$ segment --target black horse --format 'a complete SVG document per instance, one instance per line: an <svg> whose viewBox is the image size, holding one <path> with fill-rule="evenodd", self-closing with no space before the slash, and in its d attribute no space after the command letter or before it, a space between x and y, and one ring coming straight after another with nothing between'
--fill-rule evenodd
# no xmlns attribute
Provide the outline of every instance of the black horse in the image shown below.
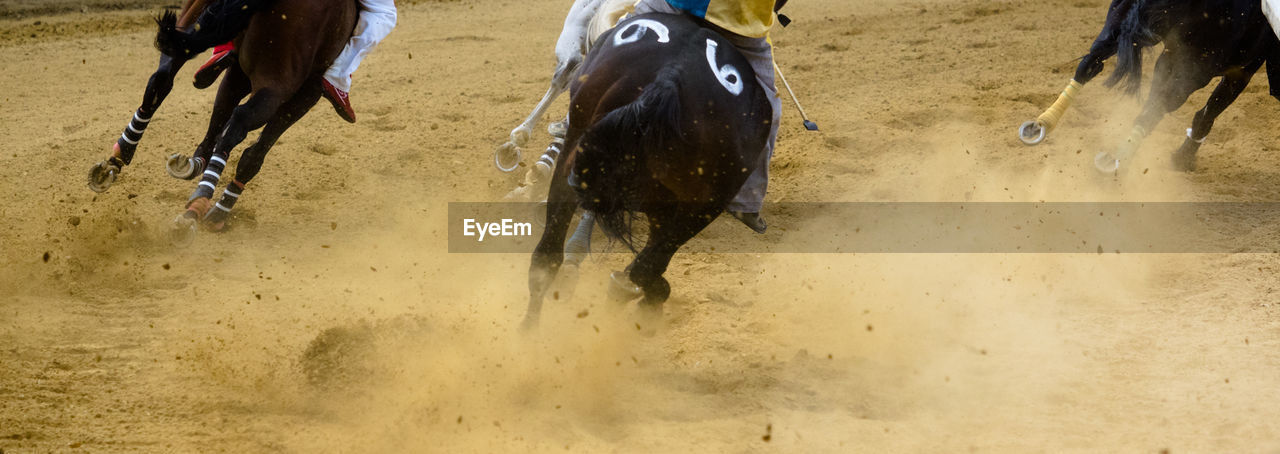
<svg viewBox="0 0 1280 454"><path fill-rule="evenodd" d="M564 260L564 240L573 214L580 205L594 215L606 233L631 247L629 221L635 212L647 215L649 239L639 251L624 277L616 276L644 298L641 305L658 313L671 292L668 282L662 277L674 253L721 214L758 163L770 130L771 108L748 62L710 26L680 15L647 14L628 19L600 38L584 61L580 77L571 86L571 105L565 151L558 156L547 200L546 228L533 254L529 278L530 300L524 326L536 326L543 298Z"/></svg>
<svg viewBox="0 0 1280 454"><path fill-rule="evenodd" d="M1112 172L1136 151L1141 141L1166 114L1180 107L1194 91L1204 87L1215 77L1223 77L1206 105L1196 114L1186 140L1174 155L1173 163L1180 170L1190 171L1195 169L1195 154L1210 131L1216 118L1238 97L1261 66L1268 61L1268 77L1272 81L1271 94L1280 100L1280 43L1270 28L1258 0L1112 0L1104 27L1078 66L1074 78L1056 102L1035 121L1025 123L1020 130L1020 138L1030 145L1038 144L1056 124L1078 90L1102 71L1106 58L1117 56L1116 69L1106 82L1108 86L1120 85L1127 94L1136 94L1141 85L1143 50L1163 42L1164 47L1156 62L1151 92L1128 138L1115 152L1099 152L1094 163L1101 171Z"/></svg>

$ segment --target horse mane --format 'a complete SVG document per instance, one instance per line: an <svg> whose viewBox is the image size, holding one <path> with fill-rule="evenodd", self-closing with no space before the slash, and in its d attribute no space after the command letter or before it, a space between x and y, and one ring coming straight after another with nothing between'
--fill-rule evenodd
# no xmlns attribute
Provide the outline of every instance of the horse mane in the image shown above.
<svg viewBox="0 0 1280 454"><path fill-rule="evenodd" d="M173 36L177 31L178 16L175 9L171 8L167 8L155 18L158 30L154 44L155 48L163 53L168 49L173 47L173 43L168 39Z"/></svg>
<svg viewBox="0 0 1280 454"><path fill-rule="evenodd" d="M1137 94L1141 86L1143 63L1143 54L1146 48L1151 47L1161 42L1161 35L1169 30L1173 24L1179 22L1178 15L1185 16L1189 13L1186 0L1133 0L1124 14L1116 31L1116 49L1117 61L1116 68L1104 84L1109 87L1120 86L1121 90L1130 95Z"/></svg>

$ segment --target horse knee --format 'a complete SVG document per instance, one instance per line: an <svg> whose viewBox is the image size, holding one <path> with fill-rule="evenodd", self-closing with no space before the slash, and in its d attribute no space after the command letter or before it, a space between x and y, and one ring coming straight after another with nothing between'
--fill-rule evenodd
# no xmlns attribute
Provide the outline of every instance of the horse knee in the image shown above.
<svg viewBox="0 0 1280 454"><path fill-rule="evenodd" d="M552 86L559 90L563 90L567 88L571 80L572 76L577 70L581 63L583 56L575 54L573 57L566 59L560 61L554 73L552 81Z"/></svg>

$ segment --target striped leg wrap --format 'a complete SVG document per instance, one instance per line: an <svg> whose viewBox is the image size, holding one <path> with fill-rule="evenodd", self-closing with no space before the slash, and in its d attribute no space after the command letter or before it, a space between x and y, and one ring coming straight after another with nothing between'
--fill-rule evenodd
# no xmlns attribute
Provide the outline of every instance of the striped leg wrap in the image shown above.
<svg viewBox="0 0 1280 454"><path fill-rule="evenodd" d="M221 174L226 166L226 160L227 154L224 152L215 152L210 158L210 160L205 169L198 185L190 200L194 200L200 198L212 198L217 184L219 182Z"/></svg>
<svg viewBox="0 0 1280 454"><path fill-rule="evenodd" d="M231 211L244 189L244 183L233 180L228 186L224 188L221 199L214 205L215 210L221 211L225 214Z"/></svg>
<svg viewBox="0 0 1280 454"><path fill-rule="evenodd" d="M543 154L537 162L545 164L549 168L554 168L555 162L559 155L562 151L564 144L563 138L556 137L543 153Z"/></svg>
<svg viewBox="0 0 1280 454"><path fill-rule="evenodd" d="M134 155L138 143L141 139L152 117L144 113L140 107L135 113L117 143L121 151L121 160L126 164L130 163Z"/></svg>

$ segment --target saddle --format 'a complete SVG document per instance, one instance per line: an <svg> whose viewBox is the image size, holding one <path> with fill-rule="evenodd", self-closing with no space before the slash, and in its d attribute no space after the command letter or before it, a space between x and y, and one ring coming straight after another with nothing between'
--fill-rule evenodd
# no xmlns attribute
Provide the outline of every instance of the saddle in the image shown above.
<svg viewBox="0 0 1280 454"><path fill-rule="evenodd" d="M614 27L624 18L634 12L639 0L606 0L600 7L600 9L592 18L588 26L588 43L593 43L603 34Z"/></svg>

